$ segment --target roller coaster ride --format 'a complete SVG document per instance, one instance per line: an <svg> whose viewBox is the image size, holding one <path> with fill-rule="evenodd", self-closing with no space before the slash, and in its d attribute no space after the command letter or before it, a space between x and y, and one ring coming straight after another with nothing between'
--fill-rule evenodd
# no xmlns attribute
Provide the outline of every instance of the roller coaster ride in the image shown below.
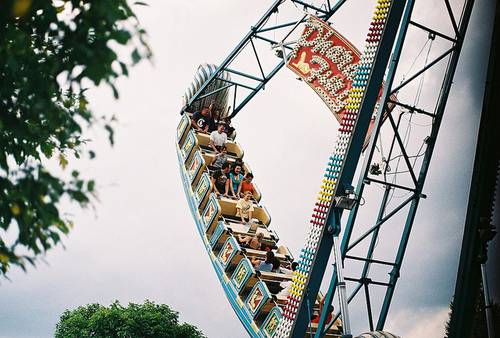
<svg viewBox="0 0 500 338"><path fill-rule="evenodd" d="M442 18L449 23L450 30L435 29L418 22L412 15L416 0L373 0L374 12L363 51L359 53L339 34L328 28L330 20L342 6L349 6L348 0L321 1L276 0L219 66L201 65L195 79L185 95L185 104L177 131L177 151L184 188L196 225L229 301L250 336L255 337L300 337L309 336L352 337L348 305L355 299L364 300L366 307L366 331L372 331L359 337L392 337L391 333L383 332L420 200L425 197L423 189L472 10L474 0L464 0L452 6L448 0L442 0ZM236 200L213 194L208 166L216 155L209 145L209 136L192 128L190 115L214 102L212 109L219 119L233 119L285 64L292 69L319 94L340 122L337 138L324 175L304 247L297 260L300 266L292 274L256 271L250 259L265 257L265 252L244 247L240 241L240 235L264 234L264 241L270 248L276 248L280 237L269 227L271 218L265 207L259 204L261 193L257 188L254 203L253 225L242 224L236 216ZM401 57L408 46L406 37L409 30L427 37L425 46L429 48L423 64L419 69L402 77L398 72ZM399 241L386 244L394 255L388 259L379 259L376 253L377 243L388 224L397 224ZM368 213L373 222L368 225L357 222L366 190L376 186L378 209L376 215ZM431 72L442 81L436 96L422 98L423 78ZM243 159L243 148L235 142L233 133L226 144L230 163ZM239 60L247 51L258 65L253 73L239 69ZM325 295L318 296L332 254L334 267ZM408 131L411 120L425 121L425 134L414 135ZM294 258L284 245L275 254L287 268ZM278 296L279 282L292 280L288 299ZM287 7L293 8L297 18L283 21L276 15ZM344 267L357 262L361 264L354 276L344 276ZM340 310L331 317L328 310L335 296L339 298ZM444 50L437 56L429 54L434 43ZM269 46L277 57L269 58ZM318 317L317 322L310 322L314 312ZM343 210L350 211L342 223ZM363 163L358 163L363 150L365 154ZM245 163L244 171L251 172L250 167ZM415 144L421 144L415 155ZM356 171L359 175L353 188Z"/></svg>

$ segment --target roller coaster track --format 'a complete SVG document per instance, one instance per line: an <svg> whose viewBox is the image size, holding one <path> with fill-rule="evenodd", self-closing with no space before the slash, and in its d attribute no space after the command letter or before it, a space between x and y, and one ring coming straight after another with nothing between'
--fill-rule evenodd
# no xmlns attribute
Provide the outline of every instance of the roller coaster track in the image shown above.
<svg viewBox="0 0 500 338"><path fill-rule="evenodd" d="M339 0L332 6L328 0L323 7L314 6L311 2L278 0L271 7L230 54L187 101L177 132L177 149L182 179L189 205L199 231L227 297L243 325L252 337L302 337L308 332L317 336L338 336L343 333L350 333L346 306L364 287L366 298L369 330L382 330L387 316L418 205L432 155L473 4L473 0L465 0L460 21L456 20L448 0L444 0L448 16L453 27L454 36L439 32L411 20L414 1L378 0L365 47L362 54L345 107L346 112L341 122L333 152L327 167L304 248L300 253L299 267L293 274L267 273L255 271L250 258L261 257L264 253L242 247L237 236L262 231L270 246L276 246L279 239L276 233L269 229L270 217L266 209L258 203L260 192L256 198L254 219L259 229L249 228L235 221L236 201L213 194L207 167L214 155L208 146L208 135L193 130L188 112L194 103L231 88L234 92L231 117L236 115L286 63L293 44L286 39L308 18L304 14L295 20L270 27L268 19L287 3L304 6L304 10L311 10L323 20L328 20L346 1ZM375 145L383 120L384 110L388 104L395 104L416 113L427 116L432 120L431 129L418 176L414 165L409 164L409 156L399 131L399 124L389 115L392 136L391 155L397 147L407 165L411 184L397 184L370 177L369 170L374 153ZM359 205L355 203L344 228L340 251L335 252L336 242L341 230L341 217L344 209L337 201L348 196L373 112L376 106L379 90L385 79L385 84L370 141L358 184L354 192L355 202L359 202L366 184L381 184L385 189L377 219L374 226L353 241L351 239ZM450 42L451 48L394 88L394 78L409 25ZM427 111L417 106L394 101L390 98L443 59L449 59L434 112ZM335 269L324 301L327 309L336 291L345 294L345 282L354 282L354 290L341 308L344 327L334 319L327 323L327 310L322 312L317 326L310 323L311 312L318 308L317 296L333 248L336 258ZM381 226L390 218L408 205L408 211L395 259L391 261L381 261L373 258L376 243ZM256 45L257 40L267 42L282 53L282 59L268 72L263 68ZM258 64L257 74L246 73L233 67L241 51L246 48L252 48ZM386 290L376 326L373 322L369 285L385 286ZM343 278L341 264L348 260L363 261L364 267L359 278ZM376 264L391 267L389 282L369 279L369 267ZM387 210L390 192L398 189L410 193L410 197L390 211ZM292 285L288 299L279 298L273 289L279 281L292 279ZM348 256L348 251L371 236L371 241L365 257ZM232 139L227 145L232 161L243 157L243 149ZM281 40L273 40L263 35L267 32L288 29ZM284 265L294 259L288 250L279 250L279 257ZM209 87L215 81L227 83L222 87ZM237 96L238 89L247 91L244 95Z"/></svg>

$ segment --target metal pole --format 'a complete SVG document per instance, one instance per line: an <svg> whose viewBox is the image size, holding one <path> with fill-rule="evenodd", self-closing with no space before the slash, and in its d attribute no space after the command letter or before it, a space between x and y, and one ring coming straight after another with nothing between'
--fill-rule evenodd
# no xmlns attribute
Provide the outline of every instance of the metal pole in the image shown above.
<svg viewBox="0 0 500 338"><path fill-rule="evenodd" d="M486 321L487 325L488 335L489 338L495 338L494 329L494 320L492 306L489 294L488 282L486 272L486 268L485 263L481 263L481 270L483 290L484 297L485 303Z"/></svg>
<svg viewBox="0 0 500 338"><path fill-rule="evenodd" d="M339 242L338 236L334 236L333 240L334 244L333 246L336 271L338 278L338 283L340 303L340 308L342 319L343 335L351 335L350 321L348 309L348 305L346 291L346 286L343 274L343 264L340 251ZM328 311L328 305L324 304L323 311Z"/></svg>

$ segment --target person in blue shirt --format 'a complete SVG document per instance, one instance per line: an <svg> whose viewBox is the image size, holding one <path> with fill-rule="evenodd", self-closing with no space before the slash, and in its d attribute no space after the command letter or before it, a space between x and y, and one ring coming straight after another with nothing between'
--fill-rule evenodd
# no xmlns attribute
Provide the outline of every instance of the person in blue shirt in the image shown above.
<svg viewBox="0 0 500 338"><path fill-rule="evenodd" d="M232 171L229 175L229 179L227 182L229 190L233 198L238 198L237 191L238 193L239 186L242 181L244 177L245 176L241 173L242 169L242 168L241 164L237 163L236 163L233 168L233 173Z"/></svg>

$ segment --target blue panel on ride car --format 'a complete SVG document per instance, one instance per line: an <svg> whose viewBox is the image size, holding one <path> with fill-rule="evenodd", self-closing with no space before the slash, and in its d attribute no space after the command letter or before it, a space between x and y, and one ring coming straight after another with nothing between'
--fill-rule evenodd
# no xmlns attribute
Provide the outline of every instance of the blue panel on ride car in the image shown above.
<svg viewBox="0 0 500 338"><path fill-rule="evenodd" d="M190 123L190 118L186 115L188 114L184 114L181 119L181 120L178 125L177 130L177 140L178 144L181 144L183 141L184 136L191 122Z"/></svg>
<svg viewBox="0 0 500 338"><path fill-rule="evenodd" d="M190 163L187 168L187 173L189 177L191 184L194 182L200 171L204 163L204 161L200 151L195 151L195 152Z"/></svg>
<svg viewBox="0 0 500 338"><path fill-rule="evenodd" d="M281 309L277 306L275 306L269 313L263 323L261 330L262 336L269 338L273 337L278 327L282 317L282 313Z"/></svg>
<svg viewBox="0 0 500 338"><path fill-rule="evenodd" d="M224 231L225 229L224 223L223 221L219 221L209 241L211 248L214 249L214 247L216 244L218 240Z"/></svg>
<svg viewBox="0 0 500 338"><path fill-rule="evenodd" d="M239 293L244 286L248 280L255 272L251 263L248 258L245 258L240 260L240 261L231 277L231 282L237 291Z"/></svg>
<svg viewBox="0 0 500 338"><path fill-rule="evenodd" d="M221 213L220 206L214 194L211 194L211 195L202 215L202 220L205 232L206 232L211 229L212 224L217 221ZM204 176L206 175L205 173Z"/></svg>
<svg viewBox="0 0 500 338"><path fill-rule="evenodd" d="M253 288L249 294L245 302L245 306L252 317L255 317L268 300L272 297L267 287L264 282L260 281L255 284Z"/></svg>
<svg viewBox="0 0 500 338"><path fill-rule="evenodd" d="M181 153L183 158L185 162L190 158L190 155L194 147L197 143L197 140L195 134L192 130L190 130L187 135L181 149Z"/></svg>
<svg viewBox="0 0 500 338"><path fill-rule="evenodd" d="M218 261L224 270L227 268L233 258L240 250L239 246L234 238L235 237L228 237L228 238L222 248L218 256Z"/></svg>
<svg viewBox="0 0 500 338"><path fill-rule="evenodd" d="M198 183L194 192L195 201L198 207L200 207L205 198L209 192L210 190L211 184L210 179L207 173L203 173Z"/></svg>

